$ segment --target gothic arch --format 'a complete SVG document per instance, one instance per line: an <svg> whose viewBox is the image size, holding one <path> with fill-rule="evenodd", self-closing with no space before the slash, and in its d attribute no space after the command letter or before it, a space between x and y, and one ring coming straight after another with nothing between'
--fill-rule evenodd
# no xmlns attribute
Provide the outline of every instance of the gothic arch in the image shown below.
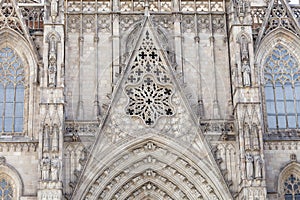
<svg viewBox="0 0 300 200"><path fill-rule="evenodd" d="M280 28L275 30L270 33L263 39L256 52L256 61L258 72L257 74L259 83L262 103L262 118L264 122L264 130L268 132L269 126L267 116L266 102L265 91L265 79L264 74L265 64L266 60L278 45L281 46L288 51L291 56L300 64L300 51L298 47L300 46L300 40L297 36L292 33L285 30L285 29Z"/></svg>
<svg viewBox="0 0 300 200"><path fill-rule="evenodd" d="M300 58L300 51L298 47L300 46L300 39L292 33L288 32L284 29L280 28L270 33L265 37L264 38L258 47L255 54L255 63L257 64L258 68L258 73L260 84L264 83L263 82L263 65L265 60L268 55L276 45L280 44L284 46L289 52L293 52L293 54L299 62Z"/></svg>
<svg viewBox="0 0 300 200"><path fill-rule="evenodd" d="M290 177L288 176L294 175L300 178L300 164L297 162L292 162L288 164L287 164L280 173L278 179L278 193L279 199L283 199L284 197L284 182Z"/></svg>
<svg viewBox="0 0 300 200"><path fill-rule="evenodd" d="M76 199L118 199L129 198L131 194L138 190L147 183L154 184L161 190L165 191L165 196L174 196L173 199L231 199L227 186L221 184L221 179L220 174L213 169L208 168L208 165L198 158L191 152L183 147L169 140L156 136L145 139L140 138L119 147L114 150L110 149L107 153L103 152L106 156L93 166L89 176L76 191L81 194L72 197Z"/></svg>
<svg viewBox="0 0 300 200"><path fill-rule="evenodd" d="M12 199L16 200L23 195L23 191L24 185L20 175L16 169L12 166L6 162L5 157L0 157L1 162L0 165L0 178L1 176L9 178L12 182L11 183L17 198L14 198Z"/></svg>
<svg viewBox="0 0 300 200"><path fill-rule="evenodd" d="M24 67L25 75L24 88L25 86L24 116L24 121L23 134L33 136L33 128L28 128L34 126L31 124L33 121L33 114L34 106L29 106L30 102L34 102L34 95L37 91L35 85L38 81L38 55L36 51L32 47L32 46L28 40L16 32L5 29L0 31L0 39L1 43L0 45L0 49L8 47L15 51L22 61Z"/></svg>

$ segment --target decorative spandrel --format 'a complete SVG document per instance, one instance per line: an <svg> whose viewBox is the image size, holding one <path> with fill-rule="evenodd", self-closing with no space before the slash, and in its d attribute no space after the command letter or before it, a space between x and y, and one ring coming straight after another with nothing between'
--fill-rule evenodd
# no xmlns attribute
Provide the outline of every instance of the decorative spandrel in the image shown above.
<svg viewBox="0 0 300 200"><path fill-rule="evenodd" d="M141 118L148 127L154 125L158 118L162 116L170 116L174 114L174 109L171 104L171 98L174 91L171 86L165 86L157 84L153 78L153 77L148 75L144 77L140 84L133 86L127 86L125 89L126 93L129 98L129 103L126 108L126 113L131 116L137 116Z"/></svg>
<svg viewBox="0 0 300 200"><path fill-rule="evenodd" d="M129 75L126 80L125 92L129 100L125 110L127 115L140 117L146 126L154 126L156 122L160 117L173 115L175 111L171 101L172 96L174 93L174 86L173 88L169 70L167 64L165 64L164 59L158 48L155 44L148 30L145 31L143 36L131 63Z"/></svg>

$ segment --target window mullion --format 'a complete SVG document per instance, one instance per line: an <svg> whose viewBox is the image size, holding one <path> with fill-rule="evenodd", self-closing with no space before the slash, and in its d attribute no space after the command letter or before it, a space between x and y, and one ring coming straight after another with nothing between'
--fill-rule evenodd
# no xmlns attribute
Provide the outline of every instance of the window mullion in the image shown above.
<svg viewBox="0 0 300 200"><path fill-rule="evenodd" d="M287 108L286 95L285 88L285 84L282 84L283 95L284 101L284 108L286 123L286 127L284 128L288 128L289 127L288 118Z"/></svg>
<svg viewBox="0 0 300 200"><path fill-rule="evenodd" d="M13 106L12 121L12 131L14 134L15 130L15 119L16 105L16 83L14 83L14 95Z"/></svg>
<svg viewBox="0 0 300 200"><path fill-rule="evenodd" d="M2 123L2 132L6 131L5 130L5 112L6 108L5 110L6 106L6 90L7 84L8 83L4 84L4 90L3 101L3 105L2 120L3 118Z"/></svg>
<svg viewBox="0 0 300 200"><path fill-rule="evenodd" d="M292 84L293 96L294 100L293 98L294 102L294 108L296 123L296 128L299 128L298 118L297 107L297 101L295 89L295 83L293 80Z"/></svg>
<svg viewBox="0 0 300 200"><path fill-rule="evenodd" d="M273 85L273 89L274 103L275 111L276 125L276 129L278 130L279 129L278 116L277 106L276 103L277 105L276 96L276 85L275 81L271 84Z"/></svg>

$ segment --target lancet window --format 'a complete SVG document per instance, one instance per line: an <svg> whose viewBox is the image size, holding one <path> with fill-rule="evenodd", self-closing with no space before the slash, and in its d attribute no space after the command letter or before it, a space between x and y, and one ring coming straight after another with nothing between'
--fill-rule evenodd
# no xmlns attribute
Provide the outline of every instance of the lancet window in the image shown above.
<svg viewBox="0 0 300 200"><path fill-rule="evenodd" d="M0 131L3 133L18 133L22 132L23 128L23 122L24 100L24 68L21 60L14 50L8 47L0 49Z"/></svg>
<svg viewBox="0 0 300 200"><path fill-rule="evenodd" d="M300 178L292 174L285 180L284 185L284 196L285 200L300 200Z"/></svg>
<svg viewBox="0 0 300 200"><path fill-rule="evenodd" d="M275 47L267 57L264 66L264 74L265 86L264 86L266 106L267 119L268 129L294 129L299 128L300 124L300 69L299 64L294 56L282 45L278 44Z"/></svg>

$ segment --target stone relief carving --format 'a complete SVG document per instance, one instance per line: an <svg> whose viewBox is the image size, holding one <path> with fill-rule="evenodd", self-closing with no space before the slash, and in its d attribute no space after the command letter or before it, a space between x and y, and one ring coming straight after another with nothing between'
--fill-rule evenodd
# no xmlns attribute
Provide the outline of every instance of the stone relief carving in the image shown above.
<svg viewBox="0 0 300 200"><path fill-rule="evenodd" d="M96 25L95 27L96 23L95 25L95 19L94 15L83 15L82 18L83 23L82 24L82 29L84 33L95 33L96 31L95 29Z"/></svg>
<svg viewBox="0 0 300 200"><path fill-rule="evenodd" d="M184 32L192 33L190 32L195 32L195 19L194 15L183 15L182 18L182 24L181 22L183 32L186 33Z"/></svg>
<svg viewBox="0 0 300 200"><path fill-rule="evenodd" d="M174 24L175 20L173 16L171 15L153 15L152 17L153 25L156 26L160 26L160 27L169 31L172 31L174 28Z"/></svg>
<svg viewBox="0 0 300 200"><path fill-rule="evenodd" d="M144 16L142 15L121 15L120 18L120 27L121 31L124 31L125 32L135 24L139 22L143 19Z"/></svg>
<svg viewBox="0 0 300 200"><path fill-rule="evenodd" d="M212 20L212 28L214 33L224 33L225 31L225 24L224 15L213 15Z"/></svg>
<svg viewBox="0 0 300 200"><path fill-rule="evenodd" d="M111 30L111 16L109 15L98 15L98 32L105 32L109 33Z"/></svg>
<svg viewBox="0 0 300 200"><path fill-rule="evenodd" d="M68 15L67 18L67 24L68 32L73 33L79 33L80 29L80 15Z"/></svg>
<svg viewBox="0 0 300 200"><path fill-rule="evenodd" d="M198 19L197 23L198 33L209 33L211 31L210 28L210 20L209 15L198 15L197 18Z"/></svg>

